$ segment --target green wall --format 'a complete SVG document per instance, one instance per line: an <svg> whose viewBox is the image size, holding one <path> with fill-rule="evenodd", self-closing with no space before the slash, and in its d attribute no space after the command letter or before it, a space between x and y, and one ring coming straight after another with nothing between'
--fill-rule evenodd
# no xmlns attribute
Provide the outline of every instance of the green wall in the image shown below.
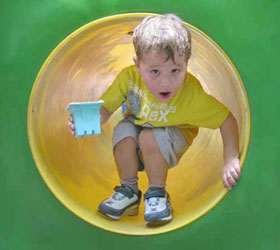
<svg viewBox="0 0 280 250"><path fill-rule="evenodd" d="M280 1L276 0L165 0L136 0L132 1L118 0L14 0L6 1L0 0L0 168L0 250L67 249L135 249L207 249L273 250L280 249L279 213L280 209L279 187L280 173L279 159L280 151L279 113L280 103L279 91L280 29ZM219 44L230 57L238 69L246 87L252 112L252 133L250 146L240 182L213 210L187 227L165 234L147 237L138 237L119 235L99 229L86 223L67 210L53 195L48 189L41 178L33 161L28 143L26 118L29 96L35 77L46 58L59 42L79 27L95 19L114 14L135 11L144 11L164 13L174 13L205 32Z"/></svg>

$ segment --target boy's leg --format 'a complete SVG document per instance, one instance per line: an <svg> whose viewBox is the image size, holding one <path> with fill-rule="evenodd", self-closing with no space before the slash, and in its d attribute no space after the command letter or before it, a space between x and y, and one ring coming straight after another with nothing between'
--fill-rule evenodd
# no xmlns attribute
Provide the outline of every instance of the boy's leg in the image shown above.
<svg viewBox="0 0 280 250"><path fill-rule="evenodd" d="M172 210L169 199L169 196L165 189L168 168L176 165L183 153L187 148L188 144L181 133L179 129L171 127L164 128L144 129L139 136L139 143L143 158L149 182L149 190L144 194L145 208L144 218L148 226L162 224L172 220Z"/></svg>
<svg viewBox="0 0 280 250"><path fill-rule="evenodd" d="M98 210L103 214L113 219L118 220L123 214L134 215L138 213L139 204L141 199L141 191L138 191L137 179L138 161L137 148L138 130L134 125L127 121L121 121L116 127L114 131L113 141L114 149L114 155L120 179L121 185L114 188L115 192L108 198L106 199L99 205Z"/></svg>
<svg viewBox="0 0 280 250"><path fill-rule="evenodd" d="M144 162L145 169L148 177L149 183L151 185L158 185L160 186L165 185L167 177L168 165L166 161L162 155L159 148L153 132L153 129L144 129L140 134L139 139L139 143L143 158Z"/></svg>
<svg viewBox="0 0 280 250"><path fill-rule="evenodd" d="M149 182L149 187L148 191L144 194L145 207L144 218L148 226L163 224L168 222L172 220L172 211L171 206L169 200L168 194L165 189L165 185L167 177L168 164L161 153L152 129L144 129L140 134L139 139L139 143L143 158L145 167Z"/></svg>
<svg viewBox="0 0 280 250"><path fill-rule="evenodd" d="M140 128L136 126L131 122L127 119L123 119L114 129L113 138L113 151L116 164L120 180L129 180L132 178L137 178L138 164L139 163L138 156L138 139L140 131Z"/></svg>
<svg viewBox="0 0 280 250"><path fill-rule="evenodd" d="M140 132L139 139L139 144L142 154L142 158L144 159L144 163L148 178L151 185L164 185L166 181L168 168L174 167L178 162L182 156L189 146L189 145L179 128L173 127L161 127L157 128L146 128Z"/></svg>
<svg viewBox="0 0 280 250"><path fill-rule="evenodd" d="M117 167L119 176L121 180L126 180L137 177L138 165L138 157L137 150L138 146L134 138L132 137L126 137L115 145L114 154L115 160Z"/></svg>

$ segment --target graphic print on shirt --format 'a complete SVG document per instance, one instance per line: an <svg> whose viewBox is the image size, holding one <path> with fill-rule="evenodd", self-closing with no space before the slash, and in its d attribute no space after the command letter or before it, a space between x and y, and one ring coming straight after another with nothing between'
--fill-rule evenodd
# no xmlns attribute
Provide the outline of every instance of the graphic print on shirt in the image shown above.
<svg viewBox="0 0 280 250"><path fill-rule="evenodd" d="M136 117L141 108L141 100L139 95L132 90L129 90L127 96L127 97L129 104L131 112L132 112Z"/></svg>

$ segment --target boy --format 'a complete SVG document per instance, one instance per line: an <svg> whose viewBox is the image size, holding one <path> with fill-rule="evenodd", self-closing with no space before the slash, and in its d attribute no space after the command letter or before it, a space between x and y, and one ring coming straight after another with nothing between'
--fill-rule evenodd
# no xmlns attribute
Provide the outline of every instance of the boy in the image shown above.
<svg viewBox="0 0 280 250"><path fill-rule="evenodd" d="M133 39L136 55L133 59L135 64L122 70L113 83L100 99L104 100L104 104L101 109L101 124L105 123L114 111L126 101L127 109L125 118L115 127L113 137L113 150L121 185L116 187L114 193L100 204L98 210L104 215L117 220L124 214L134 215L138 213L138 209L141 198L141 192L138 188L138 182L137 171L145 169L149 182L149 187L144 196L145 207L144 218L148 226L167 223L172 220L172 211L167 191L165 190L168 168L175 166L198 133L198 127L214 128L220 128L224 146L224 160L223 179L225 187L230 189L235 185L241 174L239 161L238 132L237 124L235 119L228 109L214 98L204 92L198 80L187 72L187 64L191 54L191 40L190 33L179 18L173 15L146 17L134 30ZM74 125L70 117L69 125L75 134Z"/></svg>

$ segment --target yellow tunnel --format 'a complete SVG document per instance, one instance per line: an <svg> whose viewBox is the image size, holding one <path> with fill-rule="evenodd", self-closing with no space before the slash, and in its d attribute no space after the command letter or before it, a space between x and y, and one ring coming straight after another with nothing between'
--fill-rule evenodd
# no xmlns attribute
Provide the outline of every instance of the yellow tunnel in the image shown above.
<svg viewBox="0 0 280 250"><path fill-rule="evenodd" d="M111 194L113 187L119 183L117 172L113 158L111 138L113 128L122 116L120 108L104 126L102 134L78 139L70 134L67 123L69 114L66 110L67 104L71 102L83 102L97 100L112 82L121 69L134 63L132 59L134 52L131 33L136 25L149 13L132 13L108 17L94 21L80 28L61 42L48 58L41 69L34 84L29 104L28 117L28 135L33 156L42 177L55 196L69 209L78 216L92 224L104 229L125 234L141 235L163 233L188 224L207 212L221 200L227 192L222 183L222 168L223 164L221 135L218 130L200 129L200 133L190 148L180 161L179 165L169 171L167 187L174 210L174 218L171 223L157 228L146 228L143 216L143 202L138 216L124 217L118 222L109 220L98 214L97 209L100 202ZM193 49L188 71L197 77L201 82L205 91L214 96L228 107L237 119L240 137L241 164L243 164L246 156L250 134L250 113L248 101L245 89L236 69L221 48L201 31L186 23L192 34ZM140 190L145 191L147 187L147 179L145 173L139 173Z"/></svg>

